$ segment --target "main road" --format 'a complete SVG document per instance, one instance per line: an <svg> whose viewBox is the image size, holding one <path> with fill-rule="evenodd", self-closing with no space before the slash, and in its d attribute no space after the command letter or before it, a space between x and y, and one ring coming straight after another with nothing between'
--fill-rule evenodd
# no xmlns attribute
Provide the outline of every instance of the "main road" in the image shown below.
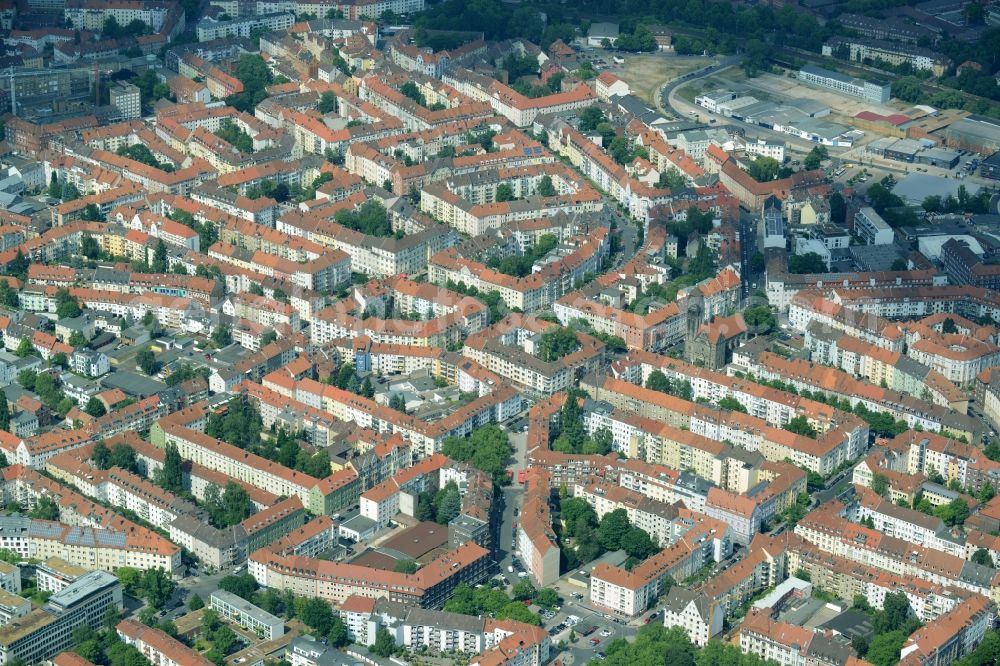
<svg viewBox="0 0 1000 666"><path fill-rule="evenodd" d="M663 85L659 92L661 110L670 109L678 118L689 117L689 113L675 105L671 97L672 92L681 85L709 76L738 64L742 61L742 56L736 55L724 57L715 64L702 69L687 73Z"/></svg>

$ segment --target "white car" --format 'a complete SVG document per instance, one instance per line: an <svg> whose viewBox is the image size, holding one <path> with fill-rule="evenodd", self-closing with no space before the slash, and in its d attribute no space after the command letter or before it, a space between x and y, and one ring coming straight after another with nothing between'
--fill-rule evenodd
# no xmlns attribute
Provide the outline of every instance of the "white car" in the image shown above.
<svg viewBox="0 0 1000 666"><path fill-rule="evenodd" d="M611 635L612 631L609 629L605 629L600 632L601 637L607 637Z"/></svg>
<svg viewBox="0 0 1000 666"><path fill-rule="evenodd" d="M517 574L519 578L523 578L527 577L528 574L526 572L522 571L521 571Z"/></svg>

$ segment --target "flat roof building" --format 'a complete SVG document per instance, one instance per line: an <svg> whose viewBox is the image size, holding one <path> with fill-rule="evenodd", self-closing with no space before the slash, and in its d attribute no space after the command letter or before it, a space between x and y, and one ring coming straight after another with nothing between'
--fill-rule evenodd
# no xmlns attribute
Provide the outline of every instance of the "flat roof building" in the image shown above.
<svg viewBox="0 0 1000 666"><path fill-rule="evenodd" d="M52 657L73 645L73 631L77 626L86 625L96 630L103 625L108 609L113 608L119 612L123 607L122 586L114 575L103 571L91 571L60 591L52 595L44 606L14 620L0 628L0 664L5 664L14 659L19 659L28 664L35 664Z"/></svg>
<svg viewBox="0 0 1000 666"><path fill-rule="evenodd" d="M221 589L211 593L210 606L222 616L239 624L254 632L261 638L265 640L272 640L281 636L285 633L284 622L279 618L267 612L236 595Z"/></svg>
<svg viewBox="0 0 1000 666"><path fill-rule="evenodd" d="M801 68L798 75L798 80L836 91L846 95L860 98L871 102L882 103L888 102L891 96L891 90L888 84L876 83L857 78L851 77L813 65L806 65Z"/></svg>

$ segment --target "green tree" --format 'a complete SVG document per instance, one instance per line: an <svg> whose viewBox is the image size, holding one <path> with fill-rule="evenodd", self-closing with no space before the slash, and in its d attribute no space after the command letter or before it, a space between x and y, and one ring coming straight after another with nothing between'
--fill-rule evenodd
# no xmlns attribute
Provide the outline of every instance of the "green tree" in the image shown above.
<svg viewBox="0 0 1000 666"><path fill-rule="evenodd" d="M59 508L55 501L49 495L41 495L36 502L35 506L32 510L28 512L28 517L36 519L55 521L58 520L60 515Z"/></svg>
<svg viewBox="0 0 1000 666"><path fill-rule="evenodd" d="M110 450L108 458L109 467L117 467L134 473L138 473L138 463L135 450L127 444L123 443L116 443Z"/></svg>
<svg viewBox="0 0 1000 666"><path fill-rule="evenodd" d="M84 221L91 221L95 222L104 221L104 216L101 212L100 208L94 203L87 203L81 213L80 218Z"/></svg>
<svg viewBox="0 0 1000 666"><path fill-rule="evenodd" d="M350 643L348 631L346 625L339 615L333 618L331 627L328 634L328 644L335 648L342 648Z"/></svg>
<svg viewBox="0 0 1000 666"><path fill-rule="evenodd" d="M75 297L73 297L67 289L61 287L56 294L56 314L60 319L78 317L81 313L81 309Z"/></svg>
<svg viewBox="0 0 1000 666"><path fill-rule="evenodd" d="M243 574L241 575L229 575L222 578L219 582L219 587L224 590L230 593L252 602L258 587L256 580L251 574Z"/></svg>
<svg viewBox="0 0 1000 666"><path fill-rule="evenodd" d="M177 449L177 445L172 442L168 442L166 451L163 460L163 466L156 470L154 477L156 484L165 490L175 493L181 492L184 489L183 478L184 473L180 453Z"/></svg>
<svg viewBox="0 0 1000 666"><path fill-rule="evenodd" d="M504 202L513 201L515 198L512 188L508 183L502 182L497 186L495 198L496 202Z"/></svg>
<svg viewBox="0 0 1000 666"><path fill-rule="evenodd" d="M401 393L393 393L390 397L388 404L390 408L403 414L407 414L405 399Z"/></svg>
<svg viewBox="0 0 1000 666"><path fill-rule="evenodd" d="M160 365L156 358L154 353L149 349L142 349L136 356L136 366L146 374L151 376L157 373Z"/></svg>
<svg viewBox="0 0 1000 666"><path fill-rule="evenodd" d="M994 567L994 563L990 554L986 549L980 548L973 553L971 560L974 563L990 567Z"/></svg>
<svg viewBox="0 0 1000 666"><path fill-rule="evenodd" d="M142 595L153 608L161 609L172 594L175 588L175 584L169 575L161 568L147 569L143 574L141 586Z"/></svg>
<svg viewBox="0 0 1000 666"><path fill-rule="evenodd" d="M413 559L403 559L396 562L393 571L397 573L414 574L419 569L418 565Z"/></svg>
<svg viewBox="0 0 1000 666"><path fill-rule="evenodd" d="M15 257L8 266L8 273L18 277L23 280L25 279L29 263L28 259L24 255L21 249L19 247L16 252Z"/></svg>
<svg viewBox="0 0 1000 666"><path fill-rule="evenodd" d="M719 400L718 405L721 409L725 409L730 411L734 411L743 413L747 413L746 407L736 399L730 396L727 396Z"/></svg>
<svg viewBox="0 0 1000 666"><path fill-rule="evenodd" d="M541 334L536 350L536 356L544 362L553 362L577 350L579 346L576 334L572 329L561 326L553 326Z"/></svg>
<svg viewBox="0 0 1000 666"><path fill-rule="evenodd" d="M547 197L556 196L557 193L550 176L546 175L540 179L536 192L540 196Z"/></svg>
<svg viewBox="0 0 1000 666"><path fill-rule="evenodd" d="M193 593L190 598L188 602L188 606L189 610L194 611L198 610L205 607L204 601L202 599L197 593Z"/></svg>
<svg viewBox="0 0 1000 666"><path fill-rule="evenodd" d="M765 305L759 305L747 309L743 311L743 317L745 322L751 331L756 335L762 335L767 333L774 328L777 322L775 317L769 306Z"/></svg>
<svg viewBox="0 0 1000 666"><path fill-rule="evenodd" d="M84 411L91 416L95 418L98 418L106 414L106 409L102 401L96 397L90 397Z"/></svg>
<svg viewBox="0 0 1000 666"><path fill-rule="evenodd" d="M453 519L458 516L461 510L461 500L459 492L457 488L452 488L447 490L437 508L436 515L438 523L446 525Z"/></svg>
<svg viewBox="0 0 1000 666"><path fill-rule="evenodd" d="M384 658L389 658L395 652L396 646L395 642L389 631L385 628L379 628L376 634L375 641L370 650L378 656Z"/></svg>
<svg viewBox="0 0 1000 666"><path fill-rule="evenodd" d="M7 279L0 279L0 305L10 308L17 308L19 305L19 300L18 291L12 288L11 287Z"/></svg>
<svg viewBox="0 0 1000 666"><path fill-rule="evenodd" d="M333 615L331 606L325 599L315 597L311 598L298 597L295 603L296 616L304 623L313 629L319 634L325 636L331 629L333 622Z"/></svg>
<svg viewBox="0 0 1000 666"><path fill-rule="evenodd" d="M226 98L226 103L240 110L252 112L253 108L268 96L264 88L273 82L273 76L267 64L260 55L250 53L241 55L232 74L244 85L244 91Z"/></svg>
<svg viewBox="0 0 1000 666"><path fill-rule="evenodd" d="M93 236L89 234L83 234L81 241L81 254L90 259L98 259L102 254L101 246Z"/></svg>
<svg viewBox="0 0 1000 666"><path fill-rule="evenodd" d="M803 167L808 170L814 170L819 168L823 159L828 158L828 150L823 146L818 145L813 147L803 160Z"/></svg>
<svg viewBox="0 0 1000 666"><path fill-rule="evenodd" d="M601 520L598 529L598 535L601 545L607 550L617 550L621 548L621 541L631 528L628 518L627 512L623 508L619 508L605 514Z"/></svg>
<svg viewBox="0 0 1000 666"><path fill-rule="evenodd" d="M794 433L814 439L816 438L817 434L816 430L804 415L800 415L791 419L784 427L784 429Z"/></svg>
<svg viewBox="0 0 1000 666"><path fill-rule="evenodd" d="M621 537L620 546L630 557L640 561L645 559L656 553L659 549L650 536L646 531L638 527L633 526Z"/></svg>
<svg viewBox="0 0 1000 666"><path fill-rule="evenodd" d="M17 383L30 391L34 391L38 380L38 373L33 370L23 370L17 374Z"/></svg>
<svg viewBox="0 0 1000 666"><path fill-rule="evenodd" d="M788 258L788 269L790 273L799 274L810 274L823 273L827 271L827 267L826 263L820 255L814 252L808 252L801 255L793 255Z"/></svg>
<svg viewBox="0 0 1000 666"><path fill-rule="evenodd" d="M532 600L536 597L537 591L530 581L525 578L520 580L512 586L511 593L512 598L519 601Z"/></svg>
<svg viewBox="0 0 1000 666"><path fill-rule="evenodd" d="M597 106L590 106L581 111L578 118L578 129L582 132L594 131L600 123L605 122L605 117L603 111Z"/></svg>
<svg viewBox="0 0 1000 666"><path fill-rule="evenodd" d="M232 343L232 337L230 325L223 323L221 323L213 329L210 339L213 344L217 347L225 347Z"/></svg>
<svg viewBox="0 0 1000 666"><path fill-rule="evenodd" d="M157 273L165 273L168 267L167 256L167 248L162 238L158 240L154 250L153 259L150 265L152 272Z"/></svg>
<svg viewBox="0 0 1000 666"><path fill-rule="evenodd" d="M378 200L370 199L355 210L341 209L335 214L334 219L337 223L349 228L367 235L383 237L393 235L394 232L383 205Z"/></svg>
<svg viewBox="0 0 1000 666"><path fill-rule="evenodd" d="M560 600L557 591L551 588L541 588L535 596L535 603L544 608L553 608L558 605Z"/></svg>
<svg viewBox="0 0 1000 666"><path fill-rule="evenodd" d="M669 379L665 376L663 372L659 370L653 370L647 378L645 386L648 389L664 393L669 393L671 384Z"/></svg>
<svg viewBox="0 0 1000 666"><path fill-rule="evenodd" d="M941 505L934 510L934 514L942 520L945 524L952 526L962 525L966 521L970 514L969 506L966 501L960 498L955 498L947 504Z"/></svg>
<svg viewBox="0 0 1000 666"><path fill-rule="evenodd" d="M500 620L509 619L537 626L541 624L540 617L528 609L523 603L516 601L511 601L502 607L496 614L496 619Z"/></svg>
<svg viewBox="0 0 1000 666"><path fill-rule="evenodd" d="M7 431L9 432L10 426L10 412L6 397L0 395L0 430Z"/></svg>
<svg viewBox="0 0 1000 666"><path fill-rule="evenodd" d="M779 178L780 165L777 160L764 156L759 156L750 163L747 171L757 182L769 182Z"/></svg>
<svg viewBox="0 0 1000 666"><path fill-rule="evenodd" d="M494 423L477 429L468 437L449 437L442 441L442 453L452 459L461 462L469 462L478 469L491 475L496 483L504 477L507 463L512 449L507 433Z"/></svg>
<svg viewBox="0 0 1000 666"><path fill-rule="evenodd" d="M907 637L901 630L896 630L876 635L872 640L869 646L866 656L866 660L875 666L892 666L898 662L900 651Z"/></svg>
<svg viewBox="0 0 1000 666"><path fill-rule="evenodd" d="M889 479L883 474L877 473L873 475L871 486L872 490L881 496L885 497L890 489Z"/></svg>

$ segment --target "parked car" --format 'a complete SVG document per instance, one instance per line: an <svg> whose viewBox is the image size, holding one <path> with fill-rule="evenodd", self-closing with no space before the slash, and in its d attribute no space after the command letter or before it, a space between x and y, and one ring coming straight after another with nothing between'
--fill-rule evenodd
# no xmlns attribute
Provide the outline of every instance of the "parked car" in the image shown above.
<svg viewBox="0 0 1000 666"><path fill-rule="evenodd" d="M601 639L597 637L593 637L590 639L590 643L595 647L601 643Z"/></svg>

